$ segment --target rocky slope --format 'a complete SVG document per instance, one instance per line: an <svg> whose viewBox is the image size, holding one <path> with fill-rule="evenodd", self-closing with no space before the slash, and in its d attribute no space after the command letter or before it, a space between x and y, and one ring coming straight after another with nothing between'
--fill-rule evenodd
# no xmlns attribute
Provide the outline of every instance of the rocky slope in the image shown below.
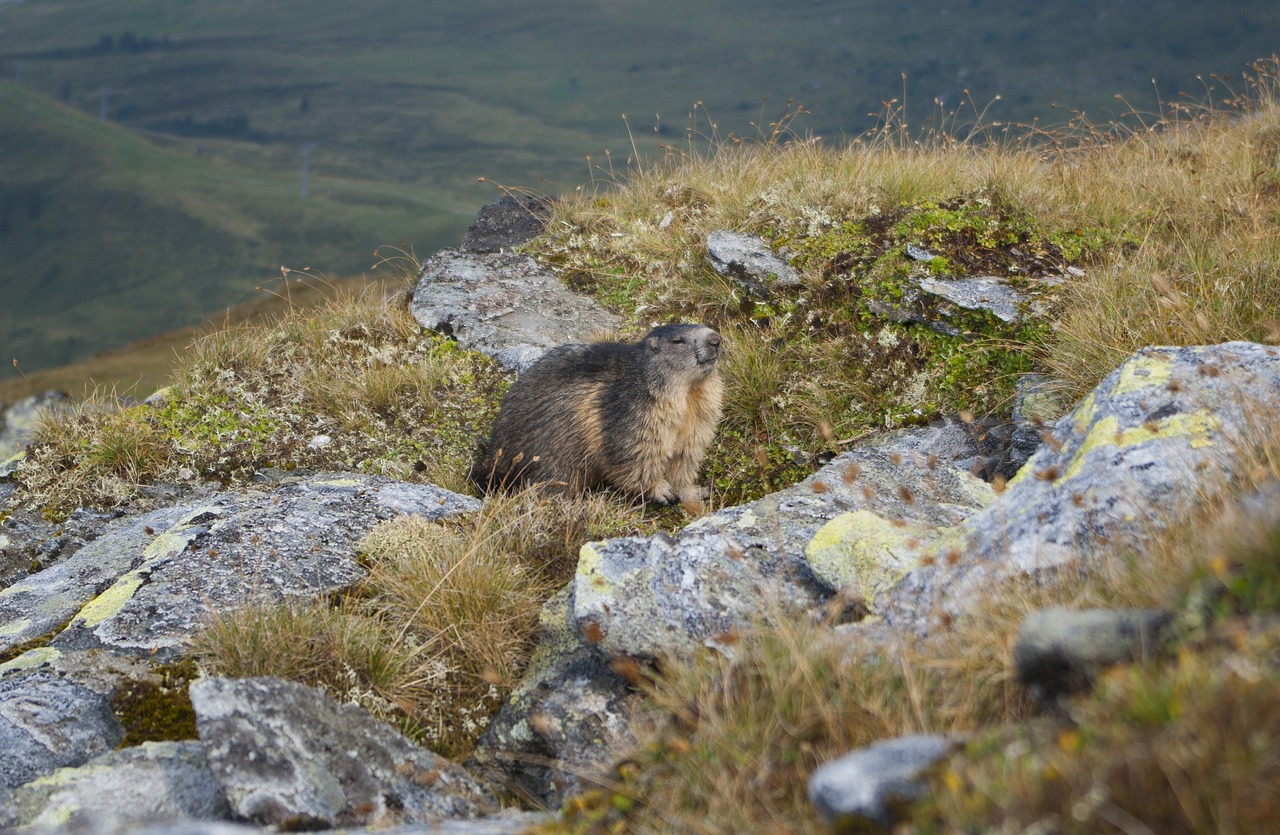
<svg viewBox="0 0 1280 835"><path fill-rule="evenodd" d="M259 485L229 491L191 485L153 490L149 512L77 513L57 525L11 503L21 455L0 468L0 548L5 581L0 606L0 826L59 832L236 832L266 827L414 832L514 833L545 818L499 808L511 788L551 809L606 770L613 749L631 738L635 688L617 672L619 659L644 663L706 647L731 654L733 634L783 608L841 621L832 639L877 641L890 653L899 641L925 639L981 599L980 589L1013 577L1033 580L1066 570L1087 571L1096 546L1141 545L1182 510L1226 490L1238 478L1252 414L1280 398L1280 350L1249 342L1185 348L1149 348L1133 356L1052 426L1026 421L1002 433L958 418L861 441L803 481L759 500L701 516L676 533L585 543L573 582L544 609L542 640L521 686L510 696L467 763L450 763L323 692L275 679L196 678L193 670L178 671L202 618L256 603L329 594L349 588L365 575L354 545L378 521L406 513L437 519L476 510L479 501L434 487L348 473L264 473ZM547 346L612 326L610 317L567 291L530 259L509 255L501 234L434 256L425 266L412 304L419 321L518 370ZM922 790L915 774L951 750L950 740L927 738L893 741L814 774L812 800L831 819L887 826L898 803ZM180 703L187 684L195 734L183 741L122 744L121 695L145 684ZM1096 663L1064 651L1061 636L1081 630L1070 620L1026 641L1027 684L1047 689ZM1147 629L1121 623L1116 658L1132 657L1156 646L1159 614ZM1000 491L973 474L1017 473ZM970 303L947 294L943 312ZM865 779L868 758L884 782ZM743 277L750 265L725 267Z"/></svg>

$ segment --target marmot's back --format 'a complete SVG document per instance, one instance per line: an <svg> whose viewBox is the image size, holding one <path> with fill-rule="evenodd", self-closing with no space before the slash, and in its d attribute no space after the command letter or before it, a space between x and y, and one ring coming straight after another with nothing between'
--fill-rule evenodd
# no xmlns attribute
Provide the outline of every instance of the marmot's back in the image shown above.
<svg viewBox="0 0 1280 835"><path fill-rule="evenodd" d="M607 483L648 500L664 502L701 499L695 478L720 417L722 385L717 368L722 339L712 330L700 325L670 325L656 328L639 342L562 346L552 350L522 374L505 396L486 451L471 473L482 489L502 489L529 483L541 483L575 492Z"/></svg>

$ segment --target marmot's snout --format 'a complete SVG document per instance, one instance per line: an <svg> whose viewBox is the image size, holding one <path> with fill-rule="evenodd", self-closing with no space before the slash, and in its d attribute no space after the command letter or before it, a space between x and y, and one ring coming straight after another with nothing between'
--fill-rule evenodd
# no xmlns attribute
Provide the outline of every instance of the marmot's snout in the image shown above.
<svg viewBox="0 0 1280 835"><path fill-rule="evenodd" d="M714 364L718 359L721 353L722 338L716 331L709 331L704 338L695 342L695 357L700 365Z"/></svg>

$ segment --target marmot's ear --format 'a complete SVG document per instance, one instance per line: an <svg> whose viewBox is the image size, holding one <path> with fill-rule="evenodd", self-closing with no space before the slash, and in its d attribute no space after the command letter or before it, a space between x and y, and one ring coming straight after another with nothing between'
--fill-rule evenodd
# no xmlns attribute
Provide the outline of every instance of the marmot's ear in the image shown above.
<svg viewBox="0 0 1280 835"><path fill-rule="evenodd" d="M651 336L645 339L645 344L650 351L654 353L658 353L661 347L661 342L659 338Z"/></svg>

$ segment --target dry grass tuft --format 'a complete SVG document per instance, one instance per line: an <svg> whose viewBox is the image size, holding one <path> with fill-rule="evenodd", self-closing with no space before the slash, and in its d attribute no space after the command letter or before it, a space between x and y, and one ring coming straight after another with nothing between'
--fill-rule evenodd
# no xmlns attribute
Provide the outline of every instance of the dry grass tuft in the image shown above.
<svg viewBox="0 0 1280 835"><path fill-rule="evenodd" d="M541 605L573 572L579 544L586 539L631 533L648 526L639 508L604 494L552 501L531 492L495 498L466 520L437 523L407 515L378 524L361 545L370 573L359 589L331 606L319 601L303 605L259 605L213 619L197 645L204 662L219 673L237 676L272 674L325 686L338 697L362 705L380 717L396 722L435 750L455 758L466 754L523 670L535 639Z"/></svg>

